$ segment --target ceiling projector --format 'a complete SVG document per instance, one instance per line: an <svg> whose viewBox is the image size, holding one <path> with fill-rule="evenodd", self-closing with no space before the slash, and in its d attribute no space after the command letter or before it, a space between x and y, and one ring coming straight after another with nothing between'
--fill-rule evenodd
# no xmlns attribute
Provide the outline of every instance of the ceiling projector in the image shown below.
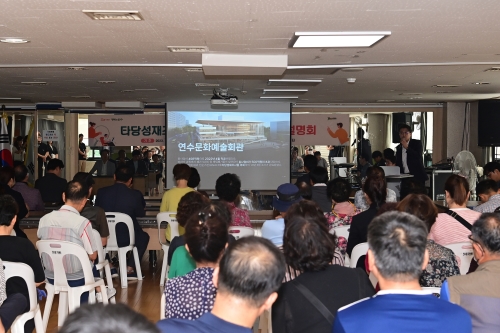
<svg viewBox="0 0 500 333"><path fill-rule="evenodd" d="M238 100L237 96L228 93L228 89L214 89L212 98L211 98L210 102L212 106L237 106L238 104Z"/></svg>

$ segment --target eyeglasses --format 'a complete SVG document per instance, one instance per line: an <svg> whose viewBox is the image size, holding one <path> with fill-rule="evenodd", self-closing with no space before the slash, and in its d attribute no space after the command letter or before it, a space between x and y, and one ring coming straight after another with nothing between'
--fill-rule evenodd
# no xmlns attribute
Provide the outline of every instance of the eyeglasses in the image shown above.
<svg viewBox="0 0 500 333"><path fill-rule="evenodd" d="M480 244L478 241L472 238L472 234L470 234L469 236L468 234L468 238L471 242L475 243Z"/></svg>

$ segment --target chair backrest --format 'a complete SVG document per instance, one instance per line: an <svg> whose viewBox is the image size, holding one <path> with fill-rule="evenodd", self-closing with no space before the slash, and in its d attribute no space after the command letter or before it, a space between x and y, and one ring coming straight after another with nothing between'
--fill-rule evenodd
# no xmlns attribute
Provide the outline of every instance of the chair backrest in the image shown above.
<svg viewBox="0 0 500 333"><path fill-rule="evenodd" d="M467 274L470 266L471 261L473 258L473 250L471 242L463 242L461 243L454 243L446 245L444 247L451 249L457 258L458 265L460 269L460 273L463 275Z"/></svg>
<svg viewBox="0 0 500 333"><path fill-rule="evenodd" d="M351 252L350 265L351 268L355 268L360 257L367 254L368 248L368 243L364 242L366 243L361 243L355 246Z"/></svg>
<svg viewBox="0 0 500 333"><path fill-rule="evenodd" d="M94 277L88 255L84 248L77 244L71 242L51 240L41 240L35 243L41 258L43 253L44 254L50 257L54 273L54 287L69 287L64 266L65 265L64 260L66 255L73 255L79 260L83 270L84 276L85 284L90 284L94 282ZM45 266L48 263L44 263Z"/></svg>
<svg viewBox="0 0 500 333"><path fill-rule="evenodd" d="M171 240L175 237L180 235L179 232L179 224L176 219L176 212L160 212L162 213L158 213L156 219L157 219L158 233L159 240L160 244L165 245L166 245L165 232L161 232L161 224L166 222L169 226L170 224Z"/></svg>
<svg viewBox="0 0 500 333"><path fill-rule="evenodd" d="M229 234L230 234L237 239L245 237L254 236L254 228L235 226L230 226L229 229Z"/></svg>
<svg viewBox="0 0 500 333"><path fill-rule="evenodd" d="M28 288L30 311L36 310L37 305L37 297L36 284L35 280L34 273L31 267L26 264L22 263L12 262L3 261L4 268L4 272L6 281L10 278L15 277L21 277L25 282Z"/></svg>
<svg viewBox="0 0 500 333"><path fill-rule="evenodd" d="M11 232L11 236L17 236L16 231L13 229Z"/></svg>
<svg viewBox="0 0 500 333"><path fill-rule="evenodd" d="M400 175L400 167L398 166L382 166L381 168L383 169L386 176L395 175Z"/></svg>
<svg viewBox="0 0 500 333"><path fill-rule="evenodd" d="M436 294L440 295L441 291L441 288L439 287L422 287L423 288L421 289L427 293L432 294Z"/></svg>
<svg viewBox="0 0 500 333"><path fill-rule="evenodd" d="M341 226L333 228L333 229L329 232L333 234L333 233L338 237L343 237L347 240L349 236L350 229L350 225L343 225L345 226Z"/></svg>
<svg viewBox="0 0 500 333"><path fill-rule="evenodd" d="M92 232L96 241L95 243L96 243L98 258L99 262L103 262L105 260L104 247L103 249L101 238L102 238L100 234L97 230L93 229L92 228Z"/></svg>
<svg viewBox="0 0 500 333"><path fill-rule="evenodd" d="M113 250L118 249L118 244L116 234L116 229L117 225L121 223L125 223L128 229L130 242L130 245L135 245L135 234L133 222L131 217L126 214L122 213L114 212L106 212L106 217L109 229L110 235L108 239L107 246L108 250L112 249Z"/></svg>

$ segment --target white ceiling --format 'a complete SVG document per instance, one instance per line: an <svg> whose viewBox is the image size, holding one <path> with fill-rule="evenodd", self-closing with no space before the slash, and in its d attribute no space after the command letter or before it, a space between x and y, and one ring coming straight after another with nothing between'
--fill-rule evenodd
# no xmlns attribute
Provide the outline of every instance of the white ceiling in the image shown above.
<svg viewBox="0 0 500 333"><path fill-rule="evenodd" d="M323 78L323 83L309 88L309 92L299 95L298 103L373 103L379 100L393 100L402 103L475 100L500 96L500 72L484 72L489 68L500 64L499 22L500 0L202 0L97 0L91 1L69 0L3 0L0 15L0 37L22 37L32 41L26 44L0 44L0 98L11 97L22 98L21 103L82 100L71 96L89 96L90 101L119 101L138 100L146 102L195 101L209 101L211 88L198 88L193 84L199 82L218 83L238 96L241 101L258 101L267 82L268 77L205 77L203 73L186 72L183 67L201 66L201 54L170 53L166 46L208 46L209 52L232 54L287 54L289 68L281 78ZM371 31L391 31L392 35L369 48L321 49L290 49L289 43L295 31ZM93 21L81 11L85 9L118 10L139 10L145 21ZM335 69L339 67L364 67L364 71L351 73ZM46 86L25 86L22 81L46 81ZM458 88L434 88L438 84L460 84ZM78 71L67 70L67 66L86 66L88 70ZM114 80L115 84L98 84L99 80ZM349 76L357 79L355 84L346 84ZM423 95L400 95L404 93L419 93ZM484 81L490 85L472 85ZM158 91L134 91L154 88ZM121 90L135 90L126 94ZM316 65L327 68L313 69ZM295 70L294 66L306 66Z"/></svg>

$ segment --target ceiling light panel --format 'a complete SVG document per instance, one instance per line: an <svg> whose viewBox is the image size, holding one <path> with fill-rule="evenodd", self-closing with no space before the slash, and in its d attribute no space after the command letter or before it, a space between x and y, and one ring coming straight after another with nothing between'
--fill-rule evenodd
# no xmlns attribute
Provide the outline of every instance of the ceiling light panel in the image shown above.
<svg viewBox="0 0 500 333"><path fill-rule="evenodd" d="M270 86L315 86L321 83L323 79L269 79L267 85Z"/></svg>
<svg viewBox="0 0 500 333"><path fill-rule="evenodd" d="M0 42L4 43L19 44L28 43L29 41L29 40L21 38L3 37L4 38L0 38Z"/></svg>
<svg viewBox="0 0 500 333"><path fill-rule="evenodd" d="M209 52L208 47L204 46L167 46L167 48L170 52L185 53L198 53Z"/></svg>
<svg viewBox="0 0 500 333"><path fill-rule="evenodd" d="M391 31L373 31L369 32L296 32L295 35L293 45L294 48L324 48L347 47L369 47L371 46L385 37L391 35Z"/></svg>
<svg viewBox="0 0 500 333"><path fill-rule="evenodd" d="M259 98L264 99L298 99L298 96L262 96Z"/></svg>
<svg viewBox="0 0 500 333"><path fill-rule="evenodd" d="M94 20L121 20L136 21L140 21L144 19L139 12L139 11L117 10L83 10L81 11Z"/></svg>
<svg viewBox="0 0 500 333"><path fill-rule="evenodd" d="M309 89L263 89L263 94L271 94L276 93L281 94L286 93L299 94L303 94L309 91L307 90Z"/></svg>
<svg viewBox="0 0 500 333"><path fill-rule="evenodd" d="M195 86L198 87L218 87L221 85L217 83L195 83Z"/></svg>

